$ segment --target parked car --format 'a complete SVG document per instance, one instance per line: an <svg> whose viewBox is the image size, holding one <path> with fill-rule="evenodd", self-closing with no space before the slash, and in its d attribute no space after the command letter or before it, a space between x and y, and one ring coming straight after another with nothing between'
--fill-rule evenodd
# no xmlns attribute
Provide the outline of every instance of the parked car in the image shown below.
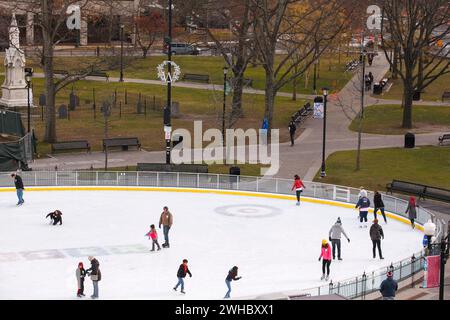
<svg viewBox="0 0 450 320"><path fill-rule="evenodd" d="M200 49L197 47L193 45L186 43L173 43L172 42L171 47L172 54L179 55L197 55L200 53ZM164 53L168 54L167 53L167 46L165 46L164 49Z"/></svg>

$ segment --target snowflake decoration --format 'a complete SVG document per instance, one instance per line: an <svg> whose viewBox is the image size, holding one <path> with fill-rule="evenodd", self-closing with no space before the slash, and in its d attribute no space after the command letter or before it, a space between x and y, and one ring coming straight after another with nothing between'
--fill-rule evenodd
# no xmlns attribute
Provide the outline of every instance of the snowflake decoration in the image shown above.
<svg viewBox="0 0 450 320"><path fill-rule="evenodd" d="M180 79L181 71L180 67L174 62L165 60L161 64L157 66L157 72L158 78L162 81L167 83L170 82L175 82ZM173 67L173 71L172 74L167 73L167 75L165 71L165 67L169 64Z"/></svg>

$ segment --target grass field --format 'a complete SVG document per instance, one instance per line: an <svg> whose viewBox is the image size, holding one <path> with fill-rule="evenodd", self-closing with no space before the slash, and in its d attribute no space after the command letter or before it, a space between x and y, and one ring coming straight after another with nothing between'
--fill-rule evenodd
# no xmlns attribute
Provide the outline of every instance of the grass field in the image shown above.
<svg viewBox="0 0 450 320"><path fill-rule="evenodd" d="M377 105L364 108L363 132L367 133L384 134L402 134L410 131L420 133L435 131L443 131L450 130L450 107L436 106L414 106L412 111L413 115L413 129L405 129L401 128L403 110L400 105ZM353 120L349 127L352 131L358 131L358 124L357 120Z"/></svg>
<svg viewBox="0 0 450 320"><path fill-rule="evenodd" d="M366 150L361 150L361 171L355 172L356 155L356 151L344 151L336 152L329 156L326 161L327 171L326 169L327 177L320 179L320 171L315 176L314 181L357 187L363 186L369 190L385 190L385 185L395 179L409 181L439 187L450 189L450 147L446 146L439 147L435 146L426 146L412 149L397 148L393 148Z"/></svg>
<svg viewBox="0 0 450 320"><path fill-rule="evenodd" d="M222 57L216 56L174 56L173 60L180 66L182 73L187 73L208 74L210 77L210 82L216 84L223 84L223 71L224 61ZM320 88L327 86L334 90L339 90L352 78L352 73L345 73L345 63L352 58L342 55L340 65L337 58L325 57L321 60L316 87ZM157 80L157 75L156 66L166 59L164 56L149 56L146 58L128 58L126 64L124 71L124 78L136 78ZM98 58L92 57L56 57L54 69L71 70L76 70L81 65L87 66ZM263 68L260 66L253 67L249 65L244 77L253 79L253 87L256 89L264 89L265 76ZM297 87L298 93L304 93L311 94L313 91L313 73L311 67L310 77L307 88L305 88L305 77L299 79ZM37 61L30 59L29 62L37 72L43 72ZM108 72L110 76L119 77L119 66ZM279 91L286 92L292 92L292 84L289 83ZM281 61L279 56L276 61Z"/></svg>

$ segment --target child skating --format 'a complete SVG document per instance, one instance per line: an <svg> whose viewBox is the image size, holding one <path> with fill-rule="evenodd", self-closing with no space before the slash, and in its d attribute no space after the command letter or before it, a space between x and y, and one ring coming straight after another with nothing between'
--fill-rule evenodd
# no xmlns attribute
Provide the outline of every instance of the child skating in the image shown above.
<svg viewBox="0 0 450 320"><path fill-rule="evenodd" d="M181 285L181 293L184 294L185 294L184 287L184 279L188 273L191 278L193 276L188 268L188 260L186 259L184 259L182 264L179 267L177 274L178 281L176 285L173 289L175 291L177 291L178 286Z"/></svg>
<svg viewBox="0 0 450 320"><path fill-rule="evenodd" d="M160 246L158 242L158 237L156 229L154 224L153 223L150 227L150 231L145 235L149 237L149 239L152 239L152 249L150 250L151 252L155 251L155 243L158 249L158 251L161 250Z"/></svg>
<svg viewBox="0 0 450 320"><path fill-rule="evenodd" d="M320 256L318 260L320 261L322 258L322 275L321 280L323 280L328 281L330 272L330 267L332 256L332 250L330 244L325 240L326 239L322 240L321 252Z"/></svg>

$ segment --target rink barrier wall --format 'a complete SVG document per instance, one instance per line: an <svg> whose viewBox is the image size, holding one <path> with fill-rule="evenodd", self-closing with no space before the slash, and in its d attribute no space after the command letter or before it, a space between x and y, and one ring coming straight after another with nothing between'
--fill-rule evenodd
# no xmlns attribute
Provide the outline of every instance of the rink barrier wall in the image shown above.
<svg viewBox="0 0 450 320"><path fill-rule="evenodd" d="M213 194L227 195L246 196L277 199L295 201L297 197L288 195L280 195L268 193L259 193L240 191L214 190L215 189L203 189L159 187L106 187L102 186L82 187L69 187L62 186L58 187L31 187L27 188L27 191L73 191L115 191L162 192L185 192L190 193ZM307 202L325 205L329 205L356 210L353 205L337 201L309 198L311 197L302 197L302 201ZM410 220L391 212L385 211L386 216L397 221L410 225ZM0 192L15 192L15 188L0 188ZM423 232L423 227L421 224L415 223L417 229ZM370 208L368 212L373 214L374 210Z"/></svg>

